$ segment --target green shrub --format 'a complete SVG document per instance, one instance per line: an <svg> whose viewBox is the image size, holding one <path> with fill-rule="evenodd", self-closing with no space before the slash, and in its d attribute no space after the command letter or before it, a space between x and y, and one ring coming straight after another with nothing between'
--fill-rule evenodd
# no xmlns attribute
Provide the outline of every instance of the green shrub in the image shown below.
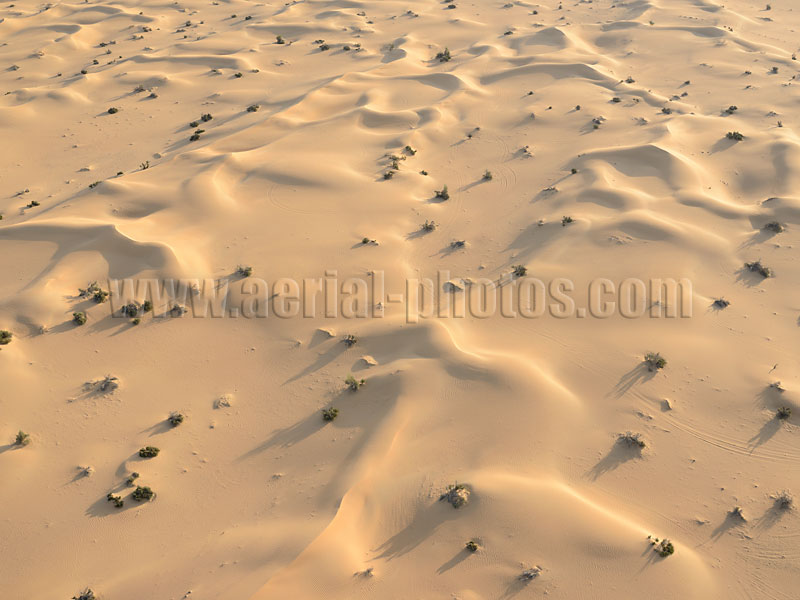
<svg viewBox="0 0 800 600"><path fill-rule="evenodd" d="M87 317L85 313L83 312L74 312L73 315L73 321L78 325L84 325L87 321Z"/></svg>
<svg viewBox="0 0 800 600"><path fill-rule="evenodd" d="M141 313L142 307L138 302L132 301L121 308L122 315L127 316L132 318L136 317Z"/></svg>
<svg viewBox="0 0 800 600"><path fill-rule="evenodd" d="M759 260L757 261L744 263L744 267L749 271L759 273L763 278L768 278L772 277L774 273L770 268L765 266Z"/></svg>
<svg viewBox="0 0 800 600"><path fill-rule="evenodd" d="M729 139L737 141L741 141L744 139L744 135L737 131L731 131L726 134L726 138Z"/></svg>
<svg viewBox="0 0 800 600"><path fill-rule="evenodd" d="M284 38L280 35L279 34L276 38L276 44L285 44L285 42Z"/></svg>
<svg viewBox="0 0 800 600"><path fill-rule="evenodd" d="M132 494L133 499L139 502L152 500L156 496L152 489L148 486L138 486Z"/></svg>
<svg viewBox="0 0 800 600"><path fill-rule="evenodd" d="M116 508L121 508L124 504L124 500L119 495L115 495L112 493L107 493L107 501L113 502Z"/></svg>
<svg viewBox="0 0 800 600"><path fill-rule="evenodd" d="M351 347L355 345L358 341L358 338L354 335L350 334L346 334L348 335L345 335L342 341L347 347Z"/></svg>
<svg viewBox="0 0 800 600"><path fill-rule="evenodd" d="M629 447L635 448L642 449L646 447L646 443L642 438L641 434L628 431L624 434L620 434L618 437L618 442Z"/></svg>
<svg viewBox="0 0 800 600"><path fill-rule="evenodd" d="M786 420L790 418L792 411L791 407L787 406L779 407L776 413L776 418L780 420Z"/></svg>
<svg viewBox="0 0 800 600"><path fill-rule="evenodd" d="M654 550L663 558L666 558L674 553L674 546L669 540L665 539L660 542L656 543Z"/></svg>
<svg viewBox="0 0 800 600"><path fill-rule="evenodd" d="M322 411L323 421L332 421L336 419L340 411L336 408L330 407L332 408L324 409Z"/></svg>
<svg viewBox="0 0 800 600"><path fill-rule="evenodd" d="M723 309L728 307L730 305L730 301L727 300L723 298L718 298L720 299L715 299L713 303L713 306L719 309Z"/></svg>
<svg viewBox="0 0 800 600"><path fill-rule="evenodd" d="M647 365L650 371L654 371L662 369L666 366L667 362L659 353L648 352L644 357L644 361Z"/></svg>
<svg viewBox="0 0 800 600"><path fill-rule="evenodd" d="M427 232L428 232L432 231L436 229L437 225L435 221L430 221L426 220L424 224L422 225L422 229Z"/></svg>
<svg viewBox="0 0 800 600"><path fill-rule="evenodd" d="M254 104L247 107L247 112L256 112L259 110L260 106L258 104Z"/></svg>
<svg viewBox="0 0 800 600"><path fill-rule="evenodd" d="M444 50L437 53L435 58L441 62L446 62L451 60L451 54L448 48L445 48Z"/></svg>
<svg viewBox="0 0 800 600"><path fill-rule="evenodd" d="M135 481L141 476L138 472L132 472L126 480L126 484L129 486L133 486Z"/></svg>
<svg viewBox="0 0 800 600"><path fill-rule="evenodd" d="M785 227L781 223L776 221L772 221L764 225L764 229L776 233L780 233L784 231Z"/></svg>
<svg viewBox="0 0 800 600"><path fill-rule="evenodd" d="M512 265L513 273L514 277L524 277L527 273L527 269L528 268L523 265L514 265L513 267Z"/></svg>
<svg viewBox="0 0 800 600"><path fill-rule="evenodd" d="M147 446L142 448L138 451L138 455L143 458L151 458L155 457L159 454L160 450L159 448L151 446Z"/></svg>
<svg viewBox="0 0 800 600"><path fill-rule="evenodd" d="M575 221L573 218L569 216L563 216L561 222L562 226L565 226Z"/></svg>
<svg viewBox="0 0 800 600"><path fill-rule="evenodd" d="M251 266L247 266L239 265L237 268L236 273L241 276L244 277L249 277L251 276L253 272L253 268Z"/></svg>
<svg viewBox="0 0 800 600"><path fill-rule="evenodd" d="M491 181L493 179L493 175L490 170L486 170L483 176L483 180L487 181Z"/></svg>
<svg viewBox="0 0 800 600"><path fill-rule="evenodd" d="M142 308L143 312L151 312L153 309L153 305L151 301L147 300L143 302Z"/></svg>
<svg viewBox="0 0 800 600"><path fill-rule="evenodd" d="M346 377L345 382L346 386L352 391L356 391L365 384L365 379L357 380L351 373Z"/></svg>
<svg viewBox="0 0 800 600"><path fill-rule="evenodd" d="M444 493L443 492L438 500L448 502L455 508L460 508L468 503L471 492L470 488L464 484L455 483L447 487Z"/></svg>
<svg viewBox="0 0 800 600"><path fill-rule="evenodd" d="M440 190L436 190L435 193L435 197L442 200L449 200L450 196L447 185L444 185L442 189Z"/></svg>
<svg viewBox="0 0 800 600"><path fill-rule="evenodd" d="M77 596L73 596L72 600L96 600L96 596L91 589L87 588Z"/></svg>
<svg viewBox="0 0 800 600"><path fill-rule="evenodd" d="M19 430L15 438L15 445L24 446L30 444L31 440L30 435L26 433L21 430Z"/></svg>
<svg viewBox="0 0 800 600"><path fill-rule="evenodd" d="M118 111L118 109L114 107L110 107L107 112L110 114L116 114Z"/></svg>
<svg viewBox="0 0 800 600"><path fill-rule="evenodd" d="M213 117L210 113L206 113L201 115L201 121L203 122L207 122L213 119Z"/></svg>
<svg viewBox="0 0 800 600"><path fill-rule="evenodd" d="M465 544L466 549L470 552L475 552L477 551L479 547L476 541L472 540L470 540Z"/></svg>
<svg viewBox="0 0 800 600"><path fill-rule="evenodd" d="M169 423L172 427L176 427L183 423L186 417L181 413L177 412L172 412L168 418Z"/></svg>
<svg viewBox="0 0 800 600"><path fill-rule="evenodd" d="M6 330L0 330L0 345L7 345L12 341L13 335L10 331Z"/></svg>

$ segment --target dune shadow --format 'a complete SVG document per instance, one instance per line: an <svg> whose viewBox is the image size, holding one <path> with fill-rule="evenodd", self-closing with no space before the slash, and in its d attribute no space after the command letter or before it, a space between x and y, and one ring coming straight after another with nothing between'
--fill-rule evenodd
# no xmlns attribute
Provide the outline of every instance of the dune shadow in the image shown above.
<svg viewBox="0 0 800 600"><path fill-rule="evenodd" d="M468 510L469 506L456 509L449 505L441 502L436 503L421 507L407 526L391 537L378 547L377 559L384 558L390 560L408 554L433 535L444 522L457 518L459 514Z"/></svg>
<svg viewBox="0 0 800 600"><path fill-rule="evenodd" d="M757 448L770 440L781 428L781 421L777 418L772 418L763 425L757 434L752 437L748 442L752 452Z"/></svg>
<svg viewBox="0 0 800 600"><path fill-rule="evenodd" d="M337 358L348 349L344 344L336 344L322 354L318 355L317 359L310 365L305 368L301 371L284 382L284 385L295 381L324 367Z"/></svg>
<svg viewBox="0 0 800 600"><path fill-rule="evenodd" d="M333 339L334 336L331 335L327 332L320 329L316 329L312 335L308 345L309 348L312 348L326 341Z"/></svg>
<svg viewBox="0 0 800 600"><path fill-rule="evenodd" d="M437 574L442 574L456 566L468 558L472 553L468 549L464 548L457 553L450 559L441 565L437 570Z"/></svg>
<svg viewBox="0 0 800 600"><path fill-rule="evenodd" d="M731 512L729 512L724 519L711 533L710 537L712 541L717 541L727 532L736 527L743 525L745 523L742 519Z"/></svg>
<svg viewBox="0 0 800 600"><path fill-rule="evenodd" d="M623 464L629 461L642 458L641 450L637 447L630 447L620 441L616 441L612 448L587 474L592 480L596 480L601 476L616 469Z"/></svg>
<svg viewBox="0 0 800 600"><path fill-rule="evenodd" d="M638 384L647 382L655 376L656 372L650 369L645 362L641 362L635 367L623 375L609 394L619 399L633 387Z"/></svg>

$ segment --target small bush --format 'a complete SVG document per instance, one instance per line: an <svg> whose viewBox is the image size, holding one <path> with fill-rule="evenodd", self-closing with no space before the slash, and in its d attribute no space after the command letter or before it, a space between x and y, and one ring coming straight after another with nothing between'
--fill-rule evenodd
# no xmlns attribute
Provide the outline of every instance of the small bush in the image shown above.
<svg viewBox="0 0 800 600"><path fill-rule="evenodd" d="M276 44L277 44L281 45L286 43L284 39L281 35L278 35L276 38Z"/></svg>
<svg viewBox="0 0 800 600"><path fill-rule="evenodd" d="M654 371L662 369L666 366L667 362L659 353L650 352L645 355L644 360L648 367L650 371Z"/></svg>
<svg viewBox="0 0 800 600"><path fill-rule="evenodd" d="M619 103L621 102L621 98L619 97L613 97L612 100L613 103Z"/></svg>
<svg viewBox="0 0 800 600"><path fill-rule="evenodd" d="M472 540L471 540L466 543L465 548L470 552L475 552L477 551L479 547L476 541Z"/></svg>
<svg viewBox="0 0 800 600"><path fill-rule="evenodd" d="M244 277L249 277L251 276L253 272L253 268L251 266L247 266L239 265L237 268L236 273L241 276Z"/></svg>
<svg viewBox="0 0 800 600"><path fill-rule="evenodd" d="M201 121L203 122L207 122L213 119L213 117L210 113L206 113L201 115Z"/></svg>
<svg viewBox="0 0 800 600"><path fill-rule="evenodd" d="M188 125L192 128L196 128L199 126L199 122L197 121L193 121Z"/></svg>
<svg viewBox="0 0 800 600"><path fill-rule="evenodd" d="M138 472L132 472L126 480L126 484L129 486L133 486L135 481L141 476Z"/></svg>
<svg viewBox="0 0 800 600"><path fill-rule="evenodd" d="M435 193L435 197L438 199L445 200L449 200L450 196L447 185L444 185L442 189L440 190L436 190Z"/></svg>
<svg viewBox="0 0 800 600"><path fill-rule="evenodd" d="M87 186L91 189L92 189L98 186L101 182L99 181L94 181L96 182L93 182ZM39 203L35 204L38 205L38 204Z"/></svg>
<svg viewBox="0 0 800 600"><path fill-rule="evenodd" d="M153 309L153 305L151 301L147 300L142 304L142 308L143 312L151 312Z"/></svg>
<svg viewBox="0 0 800 600"><path fill-rule="evenodd" d="M780 509L785 510L792 508L794 501L793 496L787 491L782 491L774 496L776 506Z"/></svg>
<svg viewBox="0 0 800 600"><path fill-rule="evenodd" d="M260 106L258 104L254 104L247 107L247 112L256 112L259 110Z"/></svg>
<svg viewBox="0 0 800 600"><path fill-rule="evenodd" d="M390 170L385 172L384 171L383 178L386 180L392 179L394 175L394 171Z"/></svg>
<svg viewBox="0 0 800 600"><path fill-rule="evenodd" d="M628 431L626 433L618 435L618 442L623 445L634 448L642 449L646 447L646 443L642 438L641 434Z"/></svg>
<svg viewBox="0 0 800 600"><path fill-rule="evenodd" d="M437 53L435 58L441 62L445 62L450 61L452 57L448 48L445 48L444 50Z"/></svg>
<svg viewBox="0 0 800 600"><path fill-rule="evenodd" d="M483 180L487 181L491 181L493 179L493 175L490 170L486 170L483 176Z"/></svg>
<svg viewBox="0 0 800 600"><path fill-rule="evenodd" d="M352 391L357 391L360 387L364 385L366 380L362 378L363 379L357 380L351 373L345 378L345 383L348 389Z"/></svg>
<svg viewBox="0 0 800 600"><path fill-rule="evenodd" d="M77 596L73 596L72 600L96 600L96 596L91 589L87 588Z"/></svg>
<svg viewBox="0 0 800 600"><path fill-rule="evenodd" d="M138 486L135 490L132 495L133 499L139 502L152 500L155 496L155 494L149 486Z"/></svg>
<svg viewBox="0 0 800 600"><path fill-rule="evenodd" d="M73 315L73 321L78 325L84 325L87 321L87 317L85 313L86 312L74 312Z"/></svg>
<svg viewBox="0 0 800 600"><path fill-rule="evenodd" d="M326 51L330 49L330 46L327 44L322 44L319 46L319 50L322 51Z"/></svg>
<svg viewBox="0 0 800 600"><path fill-rule="evenodd" d="M713 306L719 309L723 309L726 308L730 305L730 301L727 300L723 298L714 299Z"/></svg>
<svg viewBox="0 0 800 600"><path fill-rule="evenodd" d="M417 150L413 149L410 145L406 145L404 148L404 151L408 154L412 156L414 156L417 152Z"/></svg>
<svg viewBox="0 0 800 600"><path fill-rule="evenodd" d="M464 240L458 240L451 242L450 247L454 249L464 248L466 245L466 241Z"/></svg>
<svg viewBox="0 0 800 600"><path fill-rule="evenodd" d="M663 107L661 110L662 113L668 115L669 115L672 113L672 109L668 107Z"/></svg>
<svg viewBox="0 0 800 600"><path fill-rule="evenodd" d="M346 334L348 335L345 335L342 341L347 347L351 347L355 345L358 341L358 338L354 335L350 334Z"/></svg>
<svg viewBox="0 0 800 600"><path fill-rule="evenodd" d="M107 493L107 501L113 502L116 508L121 508L124 504L124 500L119 495L115 495L112 493Z"/></svg>
<svg viewBox="0 0 800 600"><path fill-rule="evenodd" d="M322 410L322 414L323 420L329 422L335 420L339 414L339 410L336 408L330 407L332 408L324 409Z"/></svg>
<svg viewBox="0 0 800 600"><path fill-rule="evenodd" d="M110 107L107 112L109 113L107 114L116 114L118 111L118 109L114 107Z"/></svg>
<svg viewBox="0 0 800 600"><path fill-rule="evenodd" d="M738 109L738 107L734 105L732 105L725 109L725 112L728 114L734 114Z"/></svg>
<svg viewBox="0 0 800 600"><path fill-rule="evenodd" d="M520 574L519 579L525 581L530 581L537 578L541 574L542 570L539 566L527 569L526 569Z"/></svg>
<svg viewBox="0 0 800 600"><path fill-rule="evenodd" d="M138 452L139 457L144 458L151 458L155 457L159 454L160 450L159 448L151 446L142 447Z"/></svg>
<svg viewBox="0 0 800 600"><path fill-rule="evenodd" d="M424 224L422 226L422 230L428 232L432 231L436 229L437 225L435 221L430 221L426 220Z"/></svg>
<svg viewBox="0 0 800 600"><path fill-rule="evenodd" d="M763 229L776 233L780 233L784 231L785 227L781 223L776 221L772 221L764 225Z"/></svg>
<svg viewBox="0 0 800 600"><path fill-rule="evenodd" d="M118 378L110 375L106 375L102 380L97 381L92 384L97 390L104 392L112 392L119 387Z"/></svg>
<svg viewBox="0 0 800 600"><path fill-rule="evenodd" d="M30 435L26 433L21 430L19 430L15 438L15 445L24 446L30 444L31 440Z"/></svg>
<svg viewBox="0 0 800 600"><path fill-rule="evenodd" d="M0 345L7 345L12 341L13 335L10 331L6 330L0 330Z"/></svg>
<svg viewBox="0 0 800 600"><path fill-rule="evenodd" d="M528 268L523 265L514 265L513 267L512 265L513 273L514 277L524 277L527 273L527 269Z"/></svg>
<svg viewBox="0 0 800 600"><path fill-rule="evenodd" d="M464 484L456 483L448 486L445 492L441 494L439 500L448 502L455 508L460 508L468 503L471 492L470 488Z"/></svg>
<svg viewBox="0 0 800 600"><path fill-rule="evenodd" d="M783 406L778 408L776 412L776 418L780 420L786 420L790 418L792 411L791 407L787 406Z"/></svg>
<svg viewBox="0 0 800 600"><path fill-rule="evenodd" d="M240 72L238 72L234 74L235 79L236 78L242 78L243 76L244 75Z"/></svg>
<svg viewBox="0 0 800 600"><path fill-rule="evenodd" d="M726 138L729 139L737 141L741 141L744 139L744 135L737 131L731 131L726 133Z"/></svg>
<svg viewBox="0 0 800 600"><path fill-rule="evenodd" d="M666 558L674 553L674 546L669 540L665 539L660 542L656 544L654 549L662 558Z"/></svg>
<svg viewBox="0 0 800 600"><path fill-rule="evenodd" d="M141 170L145 170L149 168L150 167L150 163L149 160L147 160L141 163L140 164L140 168Z"/></svg>
<svg viewBox="0 0 800 600"><path fill-rule="evenodd" d="M748 270L759 274L765 278L769 278L773 276L773 272L770 268L765 266L758 259L757 261L744 263L744 267Z"/></svg>
<svg viewBox="0 0 800 600"><path fill-rule="evenodd" d="M562 226L565 226L575 221L573 218L569 216L563 216L561 222Z"/></svg>
<svg viewBox="0 0 800 600"><path fill-rule="evenodd" d="M134 301L122 306L121 311L122 315L134 318L140 314L142 309L140 304Z"/></svg>
<svg viewBox="0 0 800 600"><path fill-rule="evenodd" d="M172 412L168 418L169 423L172 427L176 427L183 423L186 417L181 413L177 412Z"/></svg>

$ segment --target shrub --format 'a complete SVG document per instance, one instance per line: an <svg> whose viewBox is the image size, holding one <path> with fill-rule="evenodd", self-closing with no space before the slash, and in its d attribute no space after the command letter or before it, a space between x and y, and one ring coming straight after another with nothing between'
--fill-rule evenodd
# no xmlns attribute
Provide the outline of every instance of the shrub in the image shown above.
<svg viewBox="0 0 800 600"><path fill-rule="evenodd" d="M524 277L527 273L527 269L528 268L523 265L516 265L512 266L513 271L513 275L516 277Z"/></svg>
<svg viewBox="0 0 800 600"><path fill-rule="evenodd" d="M448 502L455 508L460 508L468 503L471 492L470 488L464 484L455 483L448 486L444 493L443 492L438 500Z"/></svg>
<svg viewBox="0 0 800 600"><path fill-rule="evenodd" d="M213 117L210 113L206 113L201 115L201 121L203 122L207 122L213 119Z"/></svg>
<svg viewBox="0 0 800 600"><path fill-rule="evenodd" d="M338 415L339 411L337 408L330 407L332 408L324 409L322 411L322 416L324 421L332 421L336 419Z"/></svg>
<svg viewBox="0 0 800 600"><path fill-rule="evenodd" d="M85 313L83 312L74 312L73 315L73 321L78 325L84 325L87 321L87 317Z"/></svg>
<svg viewBox="0 0 800 600"><path fill-rule="evenodd" d="M141 305L137 302L133 301L123 306L121 310L122 315L127 316L132 318L136 317L140 314L141 310Z"/></svg>
<svg viewBox="0 0 800 600"><path fill-rule="evenodd" d="M413 149L410 145L406 145L404 148L404 151L408 154L412 156L414 156L417 152L417 150Z"/></svg>
<svg viewBox="0 0 800 600"><path fill-rule="evenodd" d="M141 170L145 170L149 168L150 167L150 163L149 160L147 160L141 163L140 164L140 168Z"/></svg>
<svg viewBox="0 0 800 600"><path fill-rule="evenodd" d="M115 495L112 493L107 493L107 501L113 502L116 508L121 508L124 504L124 500L119 495Z"/></svg>
<svg viewBox="0 0 800 600"><path fill-rule="evenodd" d="M644 357L644 361L647 365L650 371L654 371L662 369L666 366L667 362L659 353L648 352Z"/></svg>
<svg viewBox="0 0 800 600"><path fill-rule="evenodd" d="M613 97L612 100L613 103L617 103L621 102L621 98L617 97Z"/></svg>
<svg viewBox="0 0 800 600"><path fill-rule="evenodd" d="M276 44L281 44L279 45L285 44L285 42L284 38L280 35L279 35L277 36L276 37Z"/></svg>
<svg viewBox="0 0 800 600"><path fill-rule="evenodd" d="M444 50L437 53L435 58L441 62L445 62L450 61L452 57L448 48L445 48Z"/></svg>
<svg viewBox="0 0 800 600"><path fill-rule="evenodd" d="M731 105L724 111L728 114L732 114L738 110L738 107L734 105Z"/></svg>
<svg viewBox="0 0 800 600"><path fill-rule="evenodd" d="M358 339L355 335L350 334L346 334L348 335L345 335L342 341L347 347L351 347L353 346L357 343Z"/></svg>
<svg viewBox="0 0 800 600"><path fill-rule="evenodd" d="M668 115L672 113L672 109L668 107L663 107L661 110L662 113Z"/></svg>
<svg viewBox="0 0 800 600"><path fill-rule="evenodd" d="M244 75L240 72L238 72L234 74L235 79L236 78L242 78L243 76Z"/></svg>
<svg viewBox="0 0 800 600"><path fill-rule="evenodd" d="M769 268L765 266L758 259L757 261L745 263L744 267L751 272L755 272L759 274L765 278L769 278L773 276L773 271Z"/></svg>
<svg viewBox="0 0 800 600"><path fill-rule="evenodd" d="M563 216L561 222L562 226L565 226L575 221L573 218L569 216Z"/></svg>
<svg viewBox="0 0 800 600"><path fill-rule="evenodd" d="M475 552L477 551L479 547L476 541L472 540L470 540L465 544L466 549L470 552Z"/></svg>
<svg viewBox="0 0 800 600"><path fill-rule="evenodd" d="M776 221L772 221L764 225L763 229L776 233L780 233L784 231L785 227L781 223Z"/></svg>
<svg viewBox="0 0 800 600"><path fill-rule="evenodd" d="M30 444L31 440L30 435L26 433L21 430L19 430L15 438L15 445L24 446Z"/></svg>
<svg viewBox="0 0 800 600"><path fill-rule="evenodd" d="M578 172L576 168L571 168L571 174L576 174Z"/></svg>
<svg viewBox="0 0 800 600"><path fill-rule="evenodd" d="M731 303L729 301L723 298L718 298L720 299L715 299L713 303L713 306L719 309L723 309L728 307Z"/></svg>
<svg viewBox="0 0 800 600"><path fill-rule="evenodd" d="M153 309L153 305L151 301L147 300L143 302L142 308L143 312L151 312Z"/></svg>
<svg viewBox="0 0 800 600"><path fill-rule="evenodd" d="M96 596L93 591L89 588L87 588L77 596L73 596L72 600L96 600Z"/></svg>
<svg viewBox="0 0 800 600"><path fill-rule="evenodd" d="M144 458L151 458L155 457L159 454L160 450L159 448L151 446L142 447L138 452L139 457Z"/></svg>
<svg viewBox="0 0 800 600"><path fill-rule="evenodd" d="M260 106L258 104L254 104L247 107L247 112L255 112L259 110Z"/></svg>
<svg viewBox="0 0 800 600"><path fill-rule="evenodd" d="M458 240L451 242L451 243L450 247L454 249L463 248L464 248L466 244L466 240Z"/></svg>
<svg viewBox="0 0 800 600"><path fill-rule="evenodd" d="M779 407L776 413L776 418L780 420L786 420L790 418L792 412L791 407L787 406Z"/></svg>
<svg viewBox="0 0 800 600"><path fill-rule="evenodd" d="M7 345L12 341L13 335L10 331L6 330L0 330L0 345Z"/></svg>
<svg viewBox="0 0 800 600"><path fill-rule="evenodd" d="M251 266L247 266L239 265L237 268L236 273L241 276L244 277L249 277L251 276L253 272L253 268Z"/></svg>
<svg viewBox="0 0 800 600"><path fill-rule="evenodd" d="M137 325L141 323L141 318L137 317L131 320L132 325Z"/></svg>
<svg viewBox="0 0 800 600"><path fill-rule="evenodd" d="M346 377L345 382L346 386L352 391L357 391L360 387L364 385L366 380L362 378L363 379L357 380L351 373Z"/></svg>
<svg viewBox="0 0 800 600"><path fill-rule="evenodd" d="M133 486L135 481L141 476L138 472L132 472L126 480L126 484L129 486Z"/></svg>
<svg viewBox="0 0 800 600"><path fill-rule="evenodd" d="M491 181L493 179L493 175L490 170L486 170L483 176L483 180L487 181Z"/></svg>
<svg viewBox="0 0 800 600"><path fill-rule="evenodd" d="M193 121L188 125L192 128L196 128L199 126L199 122L197 121Z"/></svg>
<svg viewBox="0 0 800 600"><path fill-rule="evenodd" d="M114 107L110 107L107 112L109 113L107 114L116 114L118 111L118 109Z"/></svg>
<svg viewBox="0 0 800 600"><path fill-rule="evenodd" d="M441 190L436 190L435 193L435 197L442 200L449 200L450 196L447 185L444 185Z"/></svg>
<svg viewBox="0 0 800 600"><path fill-rule="evenodd" d="M169 423L172 427L176 427L183 423L186 417L181 413L177 412L172 412L168 418Z"/></svg>
<svg viewBox="0 0 800 600"><path fill-rule="evenodd" d="M88 188L92 189L98 186L101 182L100 181L96 181L89 184ZM35 204L38 205L38 204L39 203ZM32 204L33 206L33 203Z"/></svg>
<svg viewBox="0 0 800 600"><path fill-rule="evenodd" d="M656 544L654 550L663 558L670 556L674 553L674 546L669 540L665 539L660 542Z"/></svg>
<svg viewBox="0 0 800 600"><path fill-rule="evenodd" d="M330 46L327 44L322 44L319 46L319 50L322 51L326 51L330 49Z"/></svg>
<svg viewBox="0 0 800 600"><path fill-rule="evenodd" d="M794 502L793 497L788 491L782 491L774 496L776 506L780 509L786 510L792 507Z"/></svg>
<svg viewBox="0 0 800 600"><path fill-rule="evenodd" d="M155 496L155 494L149 486L138 486L135 490L132 495L133 499L139 502L152 500Z"/></svg>
<svg viewBox="0 0 800 600"><path fill-rule="evenodd" d="M744 135L737 131L731 131L726 133L726 138L729 139L737 141L741 141L744 139Z"/></svg>
<svg viewBox="0 0 800 600"><path fill-rule="evenodd" d="M96 388L103 392L112 392L119 387L118 378L110 375L106 375L103 379L96 382L94 382Z"/></svg>
<svg viewBox="0 0 800 600"><path fill-rule="evenodd" d="M424 224L422 226L422 230L428 232L432 231L436 229L437 225L435 221L430 221L426 220Z"/></svg>
<svg viewBox="0 0 800 600"><path fill-rule="evenodd" d="M386 180L392 179L394 175L394 171L390 170L385 172L384 171L383 178Z"/></svg>
<svg viewBox="0 0 800 600"><path fill-rule="evenodd" d="M624 434L620 434L618 437L618 442L629 447L641 449L645 448L646 444L639 433L633 433L629 431Z"/></svg>

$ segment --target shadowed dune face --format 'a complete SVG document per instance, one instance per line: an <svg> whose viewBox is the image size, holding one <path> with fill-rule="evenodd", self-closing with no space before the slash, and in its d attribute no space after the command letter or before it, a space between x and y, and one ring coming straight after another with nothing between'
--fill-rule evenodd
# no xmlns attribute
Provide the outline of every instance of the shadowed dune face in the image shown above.
<svg viewBox="0 0 800 600"><path fill-rule="evenodd" d="M796 39L800 13L790 3L690 0L393 3L340 0L138 3L92 0L43 5L18 1L0 6L0 469L3 475L0 574L6 597L33 600L69 599L88 587L107 599L520 598L790 598L795 592L800 521L772 497L780 490L800 491L798 347L800 214ZM127 278L157 286L152 309L108 280ZM442 309L416 320L410 296L437 292ZM465 484L470 501L459 509L439 500L448 485ZM614 284L598 294L611 312L589 310L599 280ZM654 538L672 540L676 554L662 559L653 549ZM331 283L339 295L332 305L312 292ZM671 280L690 281L684 296L669 295ZM644 447L620 444L623 432L639 434ZM137 503L136 486L151 487L156 498ZM667 359L662 369L643 362L648 351ZM227 303L219 313L207 307L208 295ZM263 291L257 311L238 310ZM359 285L372 294L348 305ZM153 458L138 454L147 445L160 448ZM118 389L98 388L107 375Z"/></svg>

